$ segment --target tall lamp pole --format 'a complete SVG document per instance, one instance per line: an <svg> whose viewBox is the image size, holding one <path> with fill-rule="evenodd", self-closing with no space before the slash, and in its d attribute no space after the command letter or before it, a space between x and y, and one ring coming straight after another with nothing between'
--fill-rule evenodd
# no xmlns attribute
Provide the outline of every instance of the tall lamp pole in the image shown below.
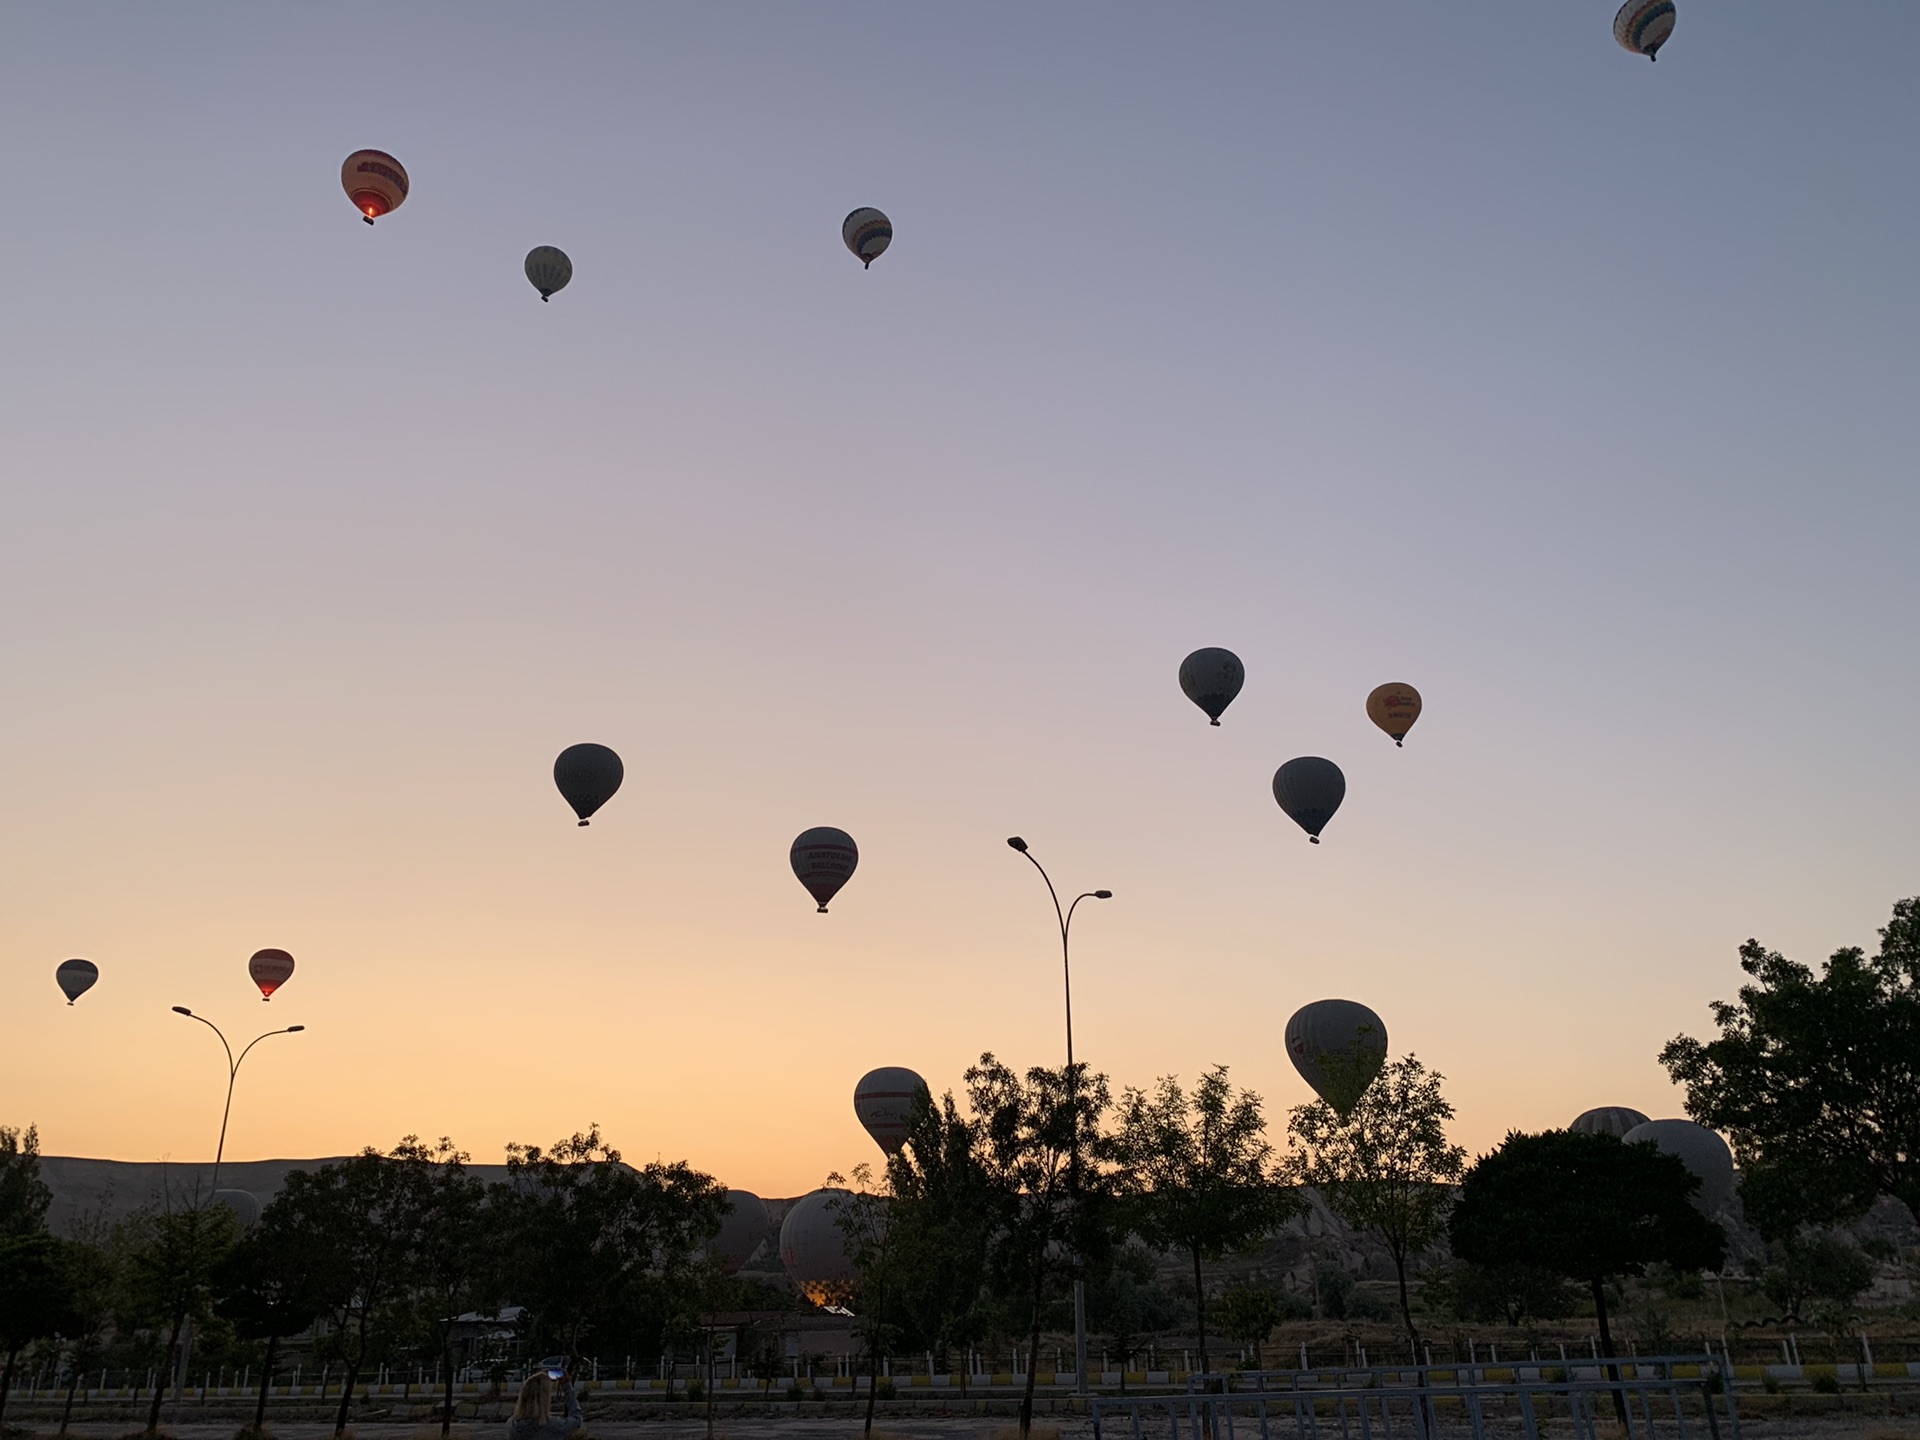
<svg viewBox="0 0 1920 1440"><path fill-rule="evenodd" d="M1070 932L1073 917L1079 903L1088 898L1103 900L1112 899L1112 891L1103 889L1079 894L1063 909L1051 878L1021 836L1008 837L1007 844L1030 861L1045 882L1056 913L1062 947L1066 1048L1068 1083L1077 1089L1078 1079L1074 1067L1071 1002ZM1077 1391L1084 1396L1089 1390L1087 1371L1088 1353L1084 1280L1076 1277L1074 1284L1076 1375ZM1075 1116L1070 1163L1070 1187L1077 1204L1079 1175L1078 1126Z"/></svg>
<svg viewBox="0 0 1920 1440"><path fill-rule="evenodd" d="M282 1034L298 1034L306 1028L302 1025L295 1025L264 1033L248 1043L236 1057L222 1031L211 1021L192 1012L187 1006L171 1006L173 1012L195 1020L212 1030L222 1045L229 1063L229 1076L209 1196L217 1191L232 1100L238 1069L252 1048L265 1039ZM192 1323L190 1317L183 1329L174 1386L176 1407L185 1389L193 1336Z"/></svg>

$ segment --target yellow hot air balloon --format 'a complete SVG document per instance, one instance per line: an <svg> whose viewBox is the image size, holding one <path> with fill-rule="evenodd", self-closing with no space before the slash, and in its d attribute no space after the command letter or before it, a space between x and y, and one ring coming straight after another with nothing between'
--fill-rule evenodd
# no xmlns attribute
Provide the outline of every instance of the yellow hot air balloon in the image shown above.
<svg viewBox="0 0 1920 1440"><path fill-rule="evenodd" d="M1411 685L1395 682L1376 687L1368 696L1366 706L1368 717L1400 746L1405 736L1421 714L1422 702L1419 692Z"/></svg>

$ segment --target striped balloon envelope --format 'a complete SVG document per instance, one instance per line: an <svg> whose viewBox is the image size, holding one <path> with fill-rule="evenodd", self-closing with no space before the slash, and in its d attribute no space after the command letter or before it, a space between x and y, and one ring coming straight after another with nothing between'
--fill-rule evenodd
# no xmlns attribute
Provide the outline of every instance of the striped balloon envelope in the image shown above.
<svg viewBox="0 0 1920 1440"><path fill-rule="evenodd" d="M1676 7L1672 0L1628 0L1617 13L1614 22L1614 36L1621 47L1655 61L1659 50L1671 36L1677 19Z"/></svg>
<svg viewBox="0 0 1920 1440"><path fill-rule="evenodd" d="M398 208L408 196L410 183L404 167L394 156L381 151L368 149L354 152L343 163L341 176L343 189L368 224Z"/></svg>
<svg viewBox="0 0 1920 1440"><path fill-rule="evenodd" d="M270 1000L275 991L287 982L295 968L295 962L290 953L280 949L269 948L257 951L249 958L248 967L250 977L261 991L263 1000Z"/></svg>
<svg viewBox="0 0 1920 1440"><path fill-rule="evenodd" d="M882 211L871 207L862 207L851 212L843 223L843 239L848 248L867 267L889 247L893 234L891 222Z"/></svg>
<svg viewBox="0 0 1920 1440"><path fill-rule="evenodd" d="M542 245L531 250L525 258L524 265L525 274L544 302L570 282L573 272L571 259L557 247Z"/></svg>

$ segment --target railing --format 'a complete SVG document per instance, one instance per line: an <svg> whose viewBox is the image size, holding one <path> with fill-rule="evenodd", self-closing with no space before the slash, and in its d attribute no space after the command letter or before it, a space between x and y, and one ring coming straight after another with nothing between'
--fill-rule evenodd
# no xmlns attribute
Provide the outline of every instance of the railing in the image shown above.
<svg viewBox="0 0 1920 1440"><path fill-rule="evenodd" d="M1624 1414L1631 1440L1722 1440L1721 1415L1728 1421L1729 1440L1739 1440L1739 1423L1732 1394L1718 1363L1709 1356L1645 1358L1618 1362L1619 1378L1608 1377L1600 1364L1336 1368L1328 1371L1250 1372L1196 1378L1188 1393L1173 1396L1093 1397L1088 1401L1096 1440L1309 1440L1338 1435L1343 1440L1488 1440L1509 1435L1541 1440L1551 1422L1567 1420L1574 1440L1617 1436L1616 1416ZM1599 1372L1592 1378L1544 1378L1546 1371Z"/></svg>

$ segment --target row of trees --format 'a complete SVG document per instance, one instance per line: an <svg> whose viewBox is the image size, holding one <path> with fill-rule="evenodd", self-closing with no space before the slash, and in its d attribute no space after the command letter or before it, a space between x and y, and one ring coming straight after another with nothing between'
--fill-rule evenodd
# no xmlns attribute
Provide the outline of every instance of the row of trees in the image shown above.
<svg viewBox="0 0 1920 1440"><path fill-rule="evenodd" d="M50 1194L38 1175L36 1137L0 1129L0 1344L8 1364L0 1379L0 1418L22 1352L37 1341L54 1345L73 1382L111 1346L156 1360L164 1378L187 1333L263 1344L257 1428L282 1340L305 1333L316 1337L314 1358L338 1367L342 1380L334 1430L345 1431L356 1381L373 1365L403 1358L437 1363L445 1384L441 1433L451 1425L459 1317L519 1305L518 1337L535 1350L568 1355L602 1352L652 1354L698 1336L702 1317L736 1299L706 1252L726 1207L724 1187L682 1163L627 1166L594 1127L549 1147L510 1145L506 1179L488 1184L470 1170L467 1156L446 1140L430 1146L411 1136L385 1154L371 1149L338 1163L290 1174L281 1192L245 1233L226 1206L192 1204L144 1209L115 1227L85 1226L77 1237L54 1237L45 1226ZM168 1389L162 1377L151 1395L147 1429L156 1429Z"/></svg>

